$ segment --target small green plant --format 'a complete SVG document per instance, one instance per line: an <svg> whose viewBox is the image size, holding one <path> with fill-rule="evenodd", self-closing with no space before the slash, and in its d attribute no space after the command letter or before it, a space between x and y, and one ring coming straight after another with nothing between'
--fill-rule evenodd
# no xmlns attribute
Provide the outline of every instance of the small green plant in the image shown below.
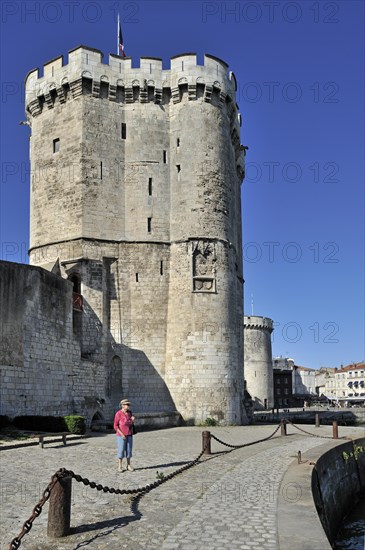
<svg viewBox="0 0 365 550"><path fill-rule="evenodd" d="M348 453L344 451L342 454L343 458L346 462L351 458L355 458L356 462L359 458L359 456L361 453L365 453L365 446L355 445L354 450L353 452Z"/></svg>
<svg viewBox="0 0 365 550"><path fill-rule="evenodd" d="M361 453L365 453L365 446L355 445L354 452L355 461L356 459L357 461L360 454Z"/></svg>
<svg viewBox="0 0 365 550"><path fill-rule="evenodd" d="M203 425L208 426L215 426L217 425L217 421L213 418L209 417L207 417L204 423L203 424Z"/></svg>
<svg viewBox="0 0 365 550"><path fill-rule="evenodd" d="M85 418L81 416L71 415L69 416L65 416L64 419L65 423L67 427L68 431L74 434L84 434L86 431L86 427Z"/></svg>
<svg viewBox="0 0 365 550"><path fill-rule="evenodd" d="M164 473L158 471L157 470L156 475L157 480L164 480L165 478L165 477Z"/></svg>

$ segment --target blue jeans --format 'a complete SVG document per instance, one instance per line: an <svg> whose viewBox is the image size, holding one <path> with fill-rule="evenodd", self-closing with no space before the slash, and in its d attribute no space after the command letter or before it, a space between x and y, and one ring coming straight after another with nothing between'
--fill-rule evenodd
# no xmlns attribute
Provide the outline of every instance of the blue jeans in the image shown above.
<svg viewBox="0 0 365 550"><path fill-rule="evenodd" d="M117 436L118 452L118 458L121 459L125 456L129 460L132 456L133 438L131 435L127 435L124 440L121 436Z"/></svg>

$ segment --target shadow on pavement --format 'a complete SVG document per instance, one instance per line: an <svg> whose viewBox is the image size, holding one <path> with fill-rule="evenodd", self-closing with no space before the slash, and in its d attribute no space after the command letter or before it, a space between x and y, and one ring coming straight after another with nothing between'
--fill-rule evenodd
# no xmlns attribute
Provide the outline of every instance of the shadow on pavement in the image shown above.
<svg viewBox="0 0 365 550"><path fill-rule="evenodd" d="M120 517L109 520L100 521L93 524L85 524L71 529L70 535L74 535L102 529L105 529L105 531L98 533L90 538L77 544L73 549L74 550L87 546L96 540L109 535L118 529L123 527L136 520L140 519L141 515L138 511L138 515L124 517Z"/></svg>
<svg viewBox="0 0 365 550"><path fill-rule="evenodd" d="M95 523L85 524L71 529L70 535L85 533L106 528L104 532L99 533L92 537L77 544L72 550L77 550L90 544L101 537L106 537L116 530L126 526L132 522L140 520L143 515L139 510L139 505L143 496L153 490L153 486L139 494L131 498L130 509L133 515L124 517L120 517L109 520L100 521ZM216 452L206 456L194 465L198 466L203 464L207 461L219 458L223 455L232 452L234 449L227 450ZM181 461L172 463L150 466L142 468L138 468L138 470L144 470L174 466L182 466L187 464L192 461Z"/></svg>

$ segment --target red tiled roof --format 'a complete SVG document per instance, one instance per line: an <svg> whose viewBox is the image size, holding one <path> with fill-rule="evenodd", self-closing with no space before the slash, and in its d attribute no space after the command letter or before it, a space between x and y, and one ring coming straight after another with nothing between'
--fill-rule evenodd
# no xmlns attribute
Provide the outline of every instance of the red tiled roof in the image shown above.
<svg viewBox="0 0 365 550"><path fill-rule="evenodd" d="M348 371L357 370L364 370L365 366L365 363L363 362L359 362L361 363L354 363L338 369L337 373L348 372Z"/></svg>

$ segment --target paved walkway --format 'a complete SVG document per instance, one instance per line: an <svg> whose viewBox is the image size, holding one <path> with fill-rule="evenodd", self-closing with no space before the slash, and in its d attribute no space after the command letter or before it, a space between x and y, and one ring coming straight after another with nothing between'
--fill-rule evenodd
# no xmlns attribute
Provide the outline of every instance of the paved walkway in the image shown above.
<svg viewBox="0 0 365 550"><path fill-rule="evenodd" d="M212 441L212 456L146 494L134 500L128 496L118 496L93 490L73 480L71 536L53 541L46 537L48 503L28 535L24 537L21 548L25 550L75 550L83 548L114 550L171 550L232 549L275 550L279 548L277 526L277 505L278 495L294 504L300 497L300 490L292 482L286 486L281 483L288 467L296 458L298 450L303 453L330 440L307 436L289 426L288 437L280 437L280 431L271 440L227 453L227 448ZM168 474L196 457L201 451L201 428L186 427L137 434L134 439L135 472L118 473L116 467L115 436L111 434L95 436L84 440L75 440L64 447L58 443L46 443L44 449L31 446L0 451L1 475L1 511L0 550L6 550L10 542L18 533L54 472L60 467L64 467L101 484L122 489L143 486L156 480L157 472ZM234 444L247 443L268 436L276 428L272 426L210 428L211 432L224 441ZM365 432L363 428L339 428L340 436L362 437ZM331 435L332 426L317 427L309 426L308 431L320 435Z"/></svg>

